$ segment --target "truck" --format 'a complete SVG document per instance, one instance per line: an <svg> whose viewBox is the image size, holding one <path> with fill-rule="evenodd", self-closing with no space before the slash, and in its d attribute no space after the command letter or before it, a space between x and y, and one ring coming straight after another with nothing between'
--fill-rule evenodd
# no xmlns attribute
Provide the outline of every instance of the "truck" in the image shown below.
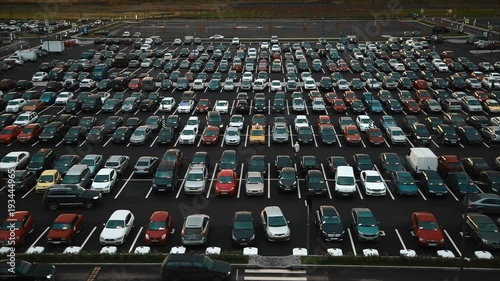
<svg viewBox="0 0 500 281"><path fill-rule="evenodd" d="M65 50L64 43L63 41L43 41L42 48L43 49L47 50L50 53L60 53L64 51Z"/></svg>
<svg viewBox="0 0 500 281"><path fill-rule="evenodd" d="M406 165L409 171L414 174L420 173L424 170L430 170L437 171L438 165L438 158L430 148L422 147L416 147L410 149L406 156Z"/></svg>
<svg viewBox="0 0 500 281"><path fill-rule="evenodd" d="M38 59L38 55L35 49L28 49L26 50L20 50L15 52L14 55L14 56L22 58L23 61L31 61L33 62L37 60Z"/></svg>

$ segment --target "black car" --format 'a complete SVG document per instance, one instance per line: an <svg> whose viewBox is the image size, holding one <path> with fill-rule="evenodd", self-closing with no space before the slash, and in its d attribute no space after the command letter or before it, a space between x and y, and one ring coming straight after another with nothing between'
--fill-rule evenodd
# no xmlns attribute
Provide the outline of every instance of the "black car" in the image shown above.
<svg viewBox="0 0 500 281"><path fill-rule="evenodd" d="M311 128L312 127L299 127L299 131L297 132L297 136L298 142L302 144L306 144L313 143L313 134L314 134Z"/></svg>
<svg viewBox="0 0 500 281"><path fill-rule="evenodd" d="M167 144L172 142L175 133L173 128L168 126L167 127L163 127L159 132L157 141L159 145L160 144Z"/></svg>
<svg viewBox="0 0 500 281"><path fill-rule="evenodd" d="M221 261L212 259L208 256L188 254L169 254L162 263L161 272L162 280L171 280L175 279L180 280L231 280L231 264Z"/></svg>
<svg viewBox="0 0 500 281"><path fill-rule="evenodd" d="M121 108L122 104L122 101L118 99L114 98L106 100L102 107L102 112L109 113L113 113L117 111Z"/></svg>
<svg viewBox="0 0 500 281"><path fill-rule="evenodd" d="M298 177L296 169L293 167L283 167L280 172L279 175L278 181L279 185L279 191L282 192L294 191L297 189Z"/></svg>
<svg viewBox="0 0 500 281"><path fill-rule="evenodd" d="M273 112L283 112L285 108L285 100L282 98L275 98L273 101L272 108Z"/></svg>
<svg viewBox="0 0 500 281"><path fill-rule="evenodd" d="M488 118L484 116L471 116L465 120L465 123L468 125L473 127L479 131L484 128L490 125L489 118Z"/></svg>
<svg viewBox="0 0 500 281"><path fill-rule="evenodd" d="M111 116L107 118L103 126L106 134L112 134L117 128L122 126L124 125L124 121L123 117L119 116Z"/></svg>
<svg viewBox="0 0 500 281"><path fill-rule="evenodd" d="M402 111L402 106L400 102L398 100L394 99L388 99L384 104L385 109L389 112L387 113L401 113Z"/></svg>
<svg viewBox="0 0 500 281"><path fill-rule="evenodd" d="M75 184L56 184L46 191L43 196L43 201L44 207L49 210L53 211L57 210L60 206L82 206L87 209L90 209L100 204L102 200L102 195L100 191L98 191L87 189Z"/></svg>
<svg viewBox="0 0 500 281"><path fill-rule="evenodd" d="M294 164L290 156L288 155L277 155L275 158L274 162L276 170L277 173L279 174L281 170L285 167L294 167Z"/></svg>
<svg viewBox="0 0 500 281"><path fill-rule="evenodd" d="M480 173L479 180L483 190L500 195L500 172L498 171L483 171L481 172Z"/></svg>
<svg viewBox="0 0 500 281"><path fill-rule="evenodd" d="M307 171L315 169L319 169L320 167L319 161L317 160L316 156L302 156L300 159L300 165L302 173L306 173Z"/></svg>
<svg viewBox="0 0 500 281"><path fill-rule="evenodd" d="M62 138L66 133L66 128L62 122L58 121L54 121L49 124L45 126L42 132L39 136L39 139L42 143L47 142L55 142Z"/></svg>
<svg viewBox="0 0 500 281"><path fill-rule="evenodd" d="M155 101L151 99L145 99L141 101L139 105L139 109L142 111L154 111L157 105L156 101Z"/></svg>
<svg viewBox="0 0 500 281"><path fill-rule="evenodd" d="M3 128L7 126L12 125L15 120L16 120L16 116L15 114L5 113L1 115L0 116L0 128Z"/></svg>
<svg viewBox="0 0 500 281"><path fill-rule="evenodd" d="M469 157L461 159L464 170L473 178L477 178L479 177L481 172L484 171L492 170L492 169L484 158L478 157Z"/></svg>
<svg viewBox="0 0 500 281"><path fill-rule="evenodd" d="M413 125L414 124L419 122L419 120L416 116L410 115L408 115L404 117L402 121L402 125L401 127L405 133L410 133Z"/></svg>
<svg viewBox="0 0 500 281"><path fill-rule="evenodd" d="M58 121L64 124L65 130L68 130L71 126L75 126L78 125L78 121L79 123L77 116L69 114L60 114L62 115L58 115L55 117L55 121Z"/></svg>
<svg viewBox="0 0 500 281"><path fill-rule="evenodd" d="M264 98L259 97L254 100L254 109L255 113L264 113L266 111L267 107L266 99Z"/></svg>
<svg viewBox="0 0 500 281"><path fill-rule="evenodd" d="M114 132L112 138L112 142L115 143L124 143L128 142L133 132L133 129L130 127L124 126L120 126L122 127L118 127Z"/></svg>
<svg viewBox="0 0 500 281"><path fill-rule="evenodd" d="M177 164L175 160L162 160L159 165L153 178L152 187L153 192L157 192L174 191L176 185L179 179L179 169Z"/></svg>
<svg viewBox="0 0 500 281"><path fill-rule="evenodd" d="M358 153L360 154L355 154L353 157L354 163L354 167L356 172L359 173L362 171L367 170L374 170L374 165L372 160L369 154L364 154Z"/></svg>
<svg viewBox="0 0 500 281"><path fill-rule="evenodd" d="M430 132L436 132L437 130L438 125L443 124L443 122L439 117L433 116L429 116L431 117L426 117L423 122L424 126L425 124L426 126Z"/></svg>
<svg viewBox="0 0 500 281"><path fill-rule="evenodd" d="M86 117L82 117L77 125L85 128L88 130L93 127L96 123L97 122L97 118L92 116L84 116Z"/></svg>
<svg viewBox="0 0 500 281"><path fill-rule="evenodd" d="M411 126L410 133L410 134L416 144L421 144L426 145L430 144L431 138L431 137L430 133L428 129L424 124L420 123L415 123Z"/></svg>
<svg viewBox="0 0 500 281"><path fill-rule="evenodd" d="M154 116L149 116L146 120L144 124L147 126L149 126L153 132L158 132L162 126L162 120L160 116L156 116L152 115Z"/></svg>
<svg viewBox="0 0 500 281"><path fill-rule="evenodd" d="M0 280L30 281L45 280L56 280L56 269L54 265L41 263L34 263L19 259L15 259L14 266L13 268L12 263L9 259L5 259L0 261Z"/></svg>
<svg viewBox="0 0 500 281"><path fill-rule="evenodd" d="M19 90L27 90L32 88L33 87L33 83L31 81L23 80L18 80L16 83L16 89Z"/></svg>
<svg viewBox="0 0 500 281"><path fill-rule="evenodd" d="M455 145L459 145L460 141L460 138L454 129L450 125L446 124L441 124L439 125L438 125L436 130L437 136L440 140L442 144Z"/></svg>
<svg viewBox="0 0 500 281"><path fill-rule="evenodd" d="M63 142L66 144L76 144L85 139L88 131L85 127L77 126L72 126L67 132L63 138Z"/></svg>
<svg viewBox="0 0 500 281"><path fill-rule="evenodd" d="M64 109L64 113L73 114L75 114L79 112L82 108L82 106L83 102L79 100L73 99L68 101L67 102Z"/></svg>
<svg viewBox="0 0 500 281"><path fill-rule="evenodd" d="M236 102L236 111L239 113L245 113L249 112L249 109L250 105L249 105L247 100L243 100L241 99Z"/></svg>
<svg viewBox="0 0 500 281"><path fill-rule="evenodd" d="M61 155L57 160L54 166L54 170L55 168L63 177L69 169L74 165L78 164L80 161L80 157L77 155Z"/></svg>
<svg viewBox="0 0 500 281"><path fill-rule="evenodd" d="M321 141L324 144L335 144L337 139L336 138L335 130L334 130L333 126L320 126L319 129L319 133Z"/></svg>
<svg viewBox="0 0 500 281"><path fill-rule="evenodd" d="M93 126L89 131L86 137L86 141L87 141L92 144L102 143L104 140L106 133L104 126Z"/></svg>
<svg viewBox="0 0 500 281"><path fill-rule="evenodd" d="M448 190L445 185L442 179L436 171L430 170L425 170L418 174L419 184L421 189L426 195L441 196L445 196L448 194Z"/></svg>
<svg viewBox="0 0 500 281"><path fill-rule="evenodd" d="M43 148L39 150L39 151L32 155L31 159L27 166L27 170L35 172L37 175L41 174L44 170L52 168L56 160L56 156L54 150L50 148Z"/></svg>
<svg viewBox="0 0 500 281"><path fill-rule="evenodd" d="M233 216L232 233L232 240L234 245L239 246L244 246L253 245L255 241L255 227L252 212L246 211L236 211Z"/></svg>
<svg viewBox="0 0 500 281"><path fill-rule="evenodd" d="M130 127L133 131L134 130L138 127L144 124L143 120L137 117L129 117L125 122L124 126Z"/></svg>
<svg viewBox="0 0 500 281"><path fill-rule="evenodd" d="M468 144L482 144L483 139L479 133L474 127L470 126L462 126L457 129L458 136L459 134L460 139L462 139Z"/></svg>
<svg viewBox="0 0 500 281"><path fill-rule="evenodd" d="M466 218L466 233L475 240L483 249L490 250L496 250L500 249L500 229L492 219L486 215L477 213L469 213Z"/></svg>
<svg viewBox="0 0 500 281"><path fill-rule="evenodd" d="M13 183L13 187L14 191L27 191L34 187L36 185L37 181L37 176L35 172L27 170L16 170L14 176Z"/></svg>
<svg viewBox="0 0 500 281"><path fill-rule="evenodd" d="M165 122L165 126L171 127L174 131L178 131L180 127L180 117L177 115L170 115L166 118Z"/></svg>
<svg viewBox="0 0 500 281"><path fill-rule="evenodd" d="M322 239L328 242L333 241L343 241L345 233L341 218L335 207L328 205L322 205L316 212L315 218L315 222L321 234Z"/></svg>

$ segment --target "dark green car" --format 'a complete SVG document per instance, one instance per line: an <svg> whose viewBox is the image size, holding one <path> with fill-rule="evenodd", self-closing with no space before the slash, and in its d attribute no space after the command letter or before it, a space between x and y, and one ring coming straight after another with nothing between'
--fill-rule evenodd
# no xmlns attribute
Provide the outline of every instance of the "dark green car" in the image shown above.
<svg viewBox="0 0 500 281"><path fill-rule="evenodd" d="M102 107L102 112L112 113L116 112L120 107L121 109L121 101L117 99L112 98L107 100L106 101Z"/></svg>
<svg viewBox="0 0 500 281"><path fill-rule="evenodd" d="M297 185L298 179L297 172L294 167L291 167L287 166L282 168L280 173L279 174L278 183L279 181L279 191L293 191L297 189Z"/></svg>
<svg viewBox="0 0 500 281"><path fill-rule="evenodd" d="M234 214L233 218L232 231L232 240L234 245L239 246L244 246L253 245L255 241L255 229L252 212L246 211L239 211Z"/></svg>
<svg viewBox="0 0 500 281"><path fill-rule="evenodd" d="M132 134L133 130L131 127L123 126L122 127L118 127L114 132L112 138L112 142L115 143L125 143L129 141L130 137Z"/></svg>
<svg viewBox="0 0 500 281"><path fill-rule="evenodd" d="M355 237L360 241L378 241L380 238L380 234L379 223L375 218L371 210L367 208L353 208L351 212L353 223L352 221L352 225L354 232Z"/></svg>
<svg viewBox="0 0 500 281"><path fill-rule="evenodd" d="M489 217L483 214L475 213L468 213L466 220L466 234L470 235L483 249L490 250L500 250L500 230L493 220Z"/></svg>
<svg viewBox="0 0 500 281"><path fill-rule="evenodd" d="M361 171L368 170L374 170L374 165L370 156L371 155L365 154L355 154L353 157L355 165L354 165L356 172L360 173Z"/></svg>
<svg viewBox="0 0 500 281"><path fill-rule="evenodd" d="M328 144L331 145L336 143L336 135L333 126L320 126L319 130L321 142L324 144Z"/></svg>
<svg viewBox="0 0 500 281"><path fill-rule="evenodd" d="M79 126L72 126L68 131L63 138L63 140L65 144L74 144L78 143L86 137L87 129L83 127Z"/></svg>
<svg viewBox="0 0 500 281"><path fill-rule="evenodd" d="M248 170L250 172L252 171L259 172L263 175L266 175L267 171L267 165L266 161L265 156L261 155L253 155L250 159L248 165L249 165Z"/></svg>
<svg viewBox="0 0 500 281"><path fill-rule="evenodd" d="M437 172L432 170L424 170L419 175L419 182L422 189L426 195L441 196L445 196L448 194L448 190L445 185L443 181Z"/></svg>
<svg viewBox="0 0 500 281"><path fill-rule="evenodd" d="M451 172L447 174L447 183L448 187L463 196L464 195L468 193L470 194L474 194L479 193L479 191L478 187L474 182L473 184L472 180L467 173L463 172Z"/></svg>
<svg viewBox="0 0 500 281"><path fill-rule="evenodd" d="M237 159L237 154L235 150L225 150L222 155L219 162L219 169L221 170L226 169L230 169L234 171L236 171L239 165Z"/></svg>
<svg viewBox="0 0 500 281"><path fill-rule="evenodd" d="M315 170L309 170L306 175L306 187L309 193L317 195L325 195L327 192L327 188L325 179L321 171L319 170L313 169Z"/></svg>
<svg viewBox="0 0 500 281"><path fill-rule="evenodd" d="M208 87L210 91L216 91L220 89L221 85L221 84L220 80L214 79L213 79L209 82Z"/></svg>
<svg viewBox="0 0 500 281"><path fill-rule="evenodd" d="M311 128L309 127L299 127L298 136L298 142L302 144L308 144L313 142L313 133Z"/></svg>
<svg viewBox="0 0 500 281"><path fill-rule="evenodd" d="M174 129L171 127L166 126L168 127L163 127L159 132L157 142L160 144L167 144L171 143L174 137Z"/></svg>

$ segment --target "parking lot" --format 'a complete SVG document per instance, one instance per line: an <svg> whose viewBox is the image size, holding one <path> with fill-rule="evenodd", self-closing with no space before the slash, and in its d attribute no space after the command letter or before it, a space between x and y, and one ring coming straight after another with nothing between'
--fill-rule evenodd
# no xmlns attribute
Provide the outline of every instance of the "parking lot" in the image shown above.
<svg viewBox="0 0 500 281"><path fill-rule="evenodd" d="M67 145L60 141L49 145L38 142L27 144L15 143L0 145L0 156L12 151L27 151L32 154L45 147L54 148L57 156L75 154L83 158L86 154L102 154L106 160L110 155L126 155L130 157L130 165L109 194L104 194L103 205L93 209L60 209L52 213L42 206L42 197L32 189L16 196L16 210L29 210L34 216L36 227L17 252L25 252L30 246L44 246L48 252L62 252L65 247L48 245L46 235L54 219L61 213L77 212L84 215L83 230L72 240L72 245L81 246L84 251L100 251L99 234L111 213L118 209L129 209L136 217L135 227L124 245L118 246L118 252L133 252L136 247L144 245L144 230L153 211L165 210L172 214L174 225L168 245L153 247L153 251L168 252L172 246L181 246L180 234L184 217L190 214L201 213L211 216L211 228L207 246L217 246L226 251L242 251L231 245L231 229L233 212L243 210L252 211L257 228L256 245L261 255L290 255L293 248L307 246L307 230L310 235L310 254L324 254L328 248L341 248L345 254L361 255L364 248L376 248L381 255L399 255L400 249L413 249L420 255L436 256L436 249L419 247L417 239L410 231L410 215L417 211L431 212L436 216L446 236L444 249L452 251L458 258L461 254L463 204L461 195L449 189L449 195L444 198L433 198L420 191L416 197L397 196L386 176L387 195L382 197L367 196L360 184L354 198L347 199L334 197L334 175L329 169L327 161L328 156L343 156L350 165L354 165L353 155L357 153L370 154L377 170L381 170L379 155L385 152L395 152L403 159L410 148L418 146L409 135L405 145L395 145L385 136L381 146L372 146L363 132L360 146L347 145L339 123L339 117L348 116L355 120L358 115L348 108L347 113L335 113L331 105L327 105L324 112L313 112L310 101L302 114L306 115L314 133L312 142L300 145L300 152L295 157L293 146L298 140L294 125L294 119L297 113L292 110L292 91L286 92L285 110L276 114L272 109L274 92L268 87L261 91L241 89L243 71L236 74L234 90L226 91L222 88L212 91L207 86L214 72L207 72L208 76L203 90L195 91L195 100L209 99L213 105L217 100L227 100L229 104L228 114L221 114L224 127L228 126L230 116L236 114L236 93L247 92L250 108L249 113L242 113L244 120L240 145L226 146L221 139L215 146L203 146L199 134L194 144L179 144L179 131L169 145L158 144L156 134L143 145L114 144L109 134L101 144L92 144L84 140L75 145ZM347 232L343 242L323 242L312 216L307 229L305 198L305 174L300 174L297 192L281 193L278 189L278 174L274 165L275 156L284 154L292 156L299 171L299 157L309 155L316 156L321 163L320 169L326 179L327 195L314 197L312 211L317 210L320 205L334 205L340 213ZM134 176L133 166L141 156L162 157L166 150L178 147L184 155L178 183L173 193L157 194L152 192L152 179ZM210 159L208 192L202 195L186 195L183 191L184 178L194 152L207 151ZM214 185L218 170L218 162L223 152L232 149L238 154L238 189L235 196L219 197L215 195ZM462 157L484 157L493 168L495 159L499 155L497 145L484 141L477 145L466 144L463 140L458 146L446 146L434 134L429 146L436 155L458 154ZM290 222L291 240L283 243L271 243L266 240L260 220L260 212L264 207L278 205ZM362 243L355 238L351 227L351 209L357 207L370 208L380 223L381 239L375 243ZM244 188L249 159L254 155L265 155L268 171L264 178L265 193L261 197L247 197ZM118 115L124 118L137 117L144 121L151 115L166 116L176 113L181 117L181 129L190 116L199 116L201 132L206 126L205 114L196 113L160 112L157 108L150 112L136 111L129 113L118 110L114 113L97 113L77 112L77 117L96 116L100 126L109 116ZM253 100L256 93L265 93L267 106L263 113L266 117L264 144L251 144L249 140L251 127L251 119L254 114ZM446 40L441 44L431 44L430 48L439 54L445 50L453 50L456 58L465 56L475 63L490 61L490 54L475 55L469 51L473 48L460 40ZM170 52L177 57L183 48L193 50L202 45L204 53L209 45L219 46L220 42L204 38L202 44L175 45L172 38L163 38L161 45L152 45L152 51ZM329 115L336 133L336 145L321 144L317 120L320 115ZM43 61L78 59L85 50L100 47L83 41L80 46L68 48L63 54L49 54ZM276 116L283 116L289 125L290 137L286 143L272 142L271 130ZM344 91L319 88L320 77L332 75L324 62L331 57L321 57L322 66L319 72L312 71L312 59L307 57L308 67L305 71L311 73L323 98L327 92L335 91L341 99ZM30 80L42 61L26 64L2 75L2 78ZM162 70L154 67L120 68L114 67L108 72L132 72L135 77L145 73L156 78ZM271 62L268 67L268 84L277 79L285 89L287 71L283 56L281 70L271 73ZM179 104L182 92L172 87L163 91L158 80L155 91L162 97L173 97ZM384 110L380 115L365 111L378 126L383 115L392 115L400 125L407 112L393 114ZM466 239L464 254L471 258L478 247L474 240ZM62 114L64 106L51 104L38 114ZM432 113L423 111L414 115L421 121L430 116L443 117L444 112ZM361 76L350 68L340 74L348 81ZM352 51L339 52L341 60L349 63L355 57ZM223 42L231 53L231 60L238 48L227 38ZM247 48L256 48L259 55L261 48L259 41L244 42ZM298 91L308 101L308 93L299 77ZM359 99L368 90L366 86L354 91ZM120 45L120 53L133 50L132 45ZM432 71L434 77L446 78L451 74ZM42 92L46 83L35 83L36 90ZM395 99L402 89L398 88L390 91ZM292 59L300 78L299 61ZM478 114L489 118L495 115L482 111ZM190 70L176 67L182 76ZM471 115L463 110L459 112L465 119ZM497 53L492 53L493 64L499 58ZM259 72L256 67L251 72L255 79ZM7 201L7 192L1 192L0 197ZM223 71L221 81L225 81L228 73ZM219 70L221 60L217 60L215 72ZM7 211L3 207L0 213L4 218ZM130 96L134 91L126 89L126 96ZM83 91L79 89L73 92L76 96ZM206 61L199 72L205 72ZM472 94L471 89L465 89L466 94ZM416 89L411 89L411 95L415 95ZM210 58L214 52L207 52ZM108 90L112 97L115 92ZM454 91L446 88L450 94ZM290 43L303 41L299 39Z"/></svg>

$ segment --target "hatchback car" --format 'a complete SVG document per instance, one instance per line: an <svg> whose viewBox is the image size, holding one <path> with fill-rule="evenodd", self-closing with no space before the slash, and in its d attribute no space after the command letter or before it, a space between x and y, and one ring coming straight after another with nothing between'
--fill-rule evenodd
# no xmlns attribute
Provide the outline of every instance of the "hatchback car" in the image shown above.
<svg viewBox="0 0 500 281"><path fill-rule="evenodd" d="M422 212L414 212L411 216L411 226L412 232L418 240L419 245L424 246L430 247L434 247L443 248L445 240L444 235L442 228L438 223L436 218L432 213Z"/></svg>
<svg viewBox="0 0 500 281"><path fill-rule="evenodd" d="M286 219L281 209L277 206L268 206L262 210L261 215L260 213L262 223L264 228L266 238L271 242L288 241L291 237L291 233L288 224L289 223Z"/></svg>
<svg viewBox="0 0 500 281"><path fill-rule="evenodd" d="M183 245L190 246L204 245L207 244L210 227L210 218L208 215L200 214L194 214L186 217L184 221L181 233L181 241Z"/></svg>
<svg viewBox="0 0 500 281"><path fill-rule="evenodd" d="M374 215L370 209L366 208L353 208L351 211L352 221L352 225L354 232L355 237L360 241L377 241L380 239L380 235L379 222L376 220Z"/></svg>

